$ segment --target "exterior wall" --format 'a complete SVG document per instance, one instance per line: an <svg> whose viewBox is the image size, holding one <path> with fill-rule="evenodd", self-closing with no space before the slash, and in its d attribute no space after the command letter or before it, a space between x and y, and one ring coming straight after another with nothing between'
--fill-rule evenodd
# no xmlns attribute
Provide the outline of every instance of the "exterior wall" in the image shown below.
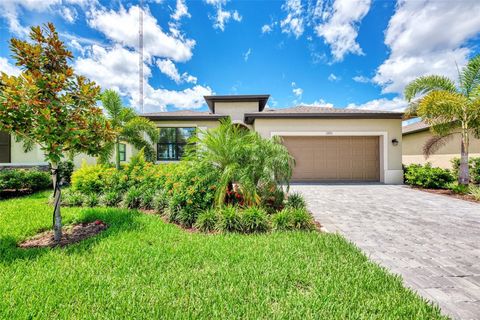
<svg viewBox="0 0 480 320"><path fill-rule="evenodd" d="M380 180L385 183L390 184L399 184L403 183L402 159L402 146L401 119L256 119L254 125L254 129L264 137L270 137L276 135L292 135L303 136L321 135L330 136L328 135L376 136L380 136ZM396 138L399 143L394 147L391 141Z"/></svg>
<svg viewBox="0 0 480 320"><path fill-rule="evenodd" d="M431 132L427 130L404 135L403 140L402 160L403 164L423 164L430 162L433 166L445 168L452 168L451 159L460 157L460 148L461 142L460 135L456 135L451 139L433 155L426 159L423 154L423 148L426 142L433 136ZM471 137L470 141L469 152L469 157L480 157L480 140Z"/></svg>
<svg viewBox="0 0 480 320"><path fill-rule="evenodd" d="M49 164L45 160L45 158L39 146L35 146L32 150L26 153L24 152L22 143L16 142L12 136L11 141L11 163L8 165L19 166L24 166L45 165ZM85 154L79 154L74 157L73 161L76 168L80 167L84 161L88 164L96 164L96 158ZM133 146L126 144L126 161L128 162L132 155L136 154L137 152ZM112 157L112 161L114 161L115 157Z"/></svg>
<svg viewBox="0 0 480 320"><path fill-rule="evenodd" d="M192 127L203 128L208 129L217 127L220 123L216 120L203 120L199 121L191 120L185 121L181 120L171 121L167 120L163 121L154 120L156 121L152 121L158 126L156 127Z"/></svg>
<svg viewBox="0 0 480 320"><path fill-rule="evenodd" d="M215 102L215 114L224 115L229 115L233 122L237 122L244 123L244 114L246 113L259 112L259 102Z"/></svg>

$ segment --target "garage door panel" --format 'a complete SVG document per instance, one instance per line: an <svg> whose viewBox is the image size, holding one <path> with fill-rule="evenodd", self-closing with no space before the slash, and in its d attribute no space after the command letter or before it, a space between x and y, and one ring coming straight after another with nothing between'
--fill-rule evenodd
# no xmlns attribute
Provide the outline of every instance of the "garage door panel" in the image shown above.
<svg viewBox="0 0 480 320"><path fill-rule="evenodd" d="M293 171L293 180L334 181L379 181L379 137L367 136L357 136L325 137L321 137L284 137L284 144L292 155L296 160L296 165Z"/></svg>

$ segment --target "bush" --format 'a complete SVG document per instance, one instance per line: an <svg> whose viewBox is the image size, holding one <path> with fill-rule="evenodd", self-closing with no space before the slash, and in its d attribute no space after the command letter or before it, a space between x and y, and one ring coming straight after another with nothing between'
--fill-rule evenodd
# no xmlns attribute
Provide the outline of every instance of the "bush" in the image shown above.
<svg viewBox="0 0 480 320"><path fill-rule="evenodd" d="M257 207L250 207L243 210L240 215L241 223L243 232L248 233L265 232L269 230L270 226L269 219L267 213L264 209Z"/></svg>
<svg viewBox="0 0 480 320"><path fill-rule="evenodd" d="M315 224L313 218L307 210L303 208L298 209L286 208L272 216L272 223L274 230L315 230Z"/></svg>
<svg viewBox="0 0 480 320"><path fill-rule="evenodd" d="M447 185L455 180L454 176L451 174L450 170L430 166L432 165L428 163L425 166L414 164L405 167L404 177L405 179L405 183L410 185L415 186L426 188L437 189L443 189L447 188Z"/></svg>
<svg viewBox="0 0 480 320"><path fill-rule="evenodd" d="M469 193L475 200L480 201L480 187L476 186L471 186L469 189Z"/></svg>
<svg viewBox="0 0 480 320"><path fill-rule="evenodd" d="M151 189L143 189L141 194L140 207L143 209L152 209L153 207L153 201L155 194L155 190Z"/></svg>
<svg viewBox="0 0 480 320"><path fill-rule="evenodd" d="M210 232L215 230L218 221L218 217L215 209L211 208L201 212L198 216L195 225L196 228L203 232Z"/></svg>
<svg viewBox="0 0 480 320"><path fill-rule="evenodd" d="M52 188L51 175L47 172L36 170L14 169L8 169L6 170L0 170L0 190L17 190L28 189L32 191L37 191Z"/></svg>
<svg viewBox="0 0 480 320"><path fill-rule="evenodd" d="M283 209L285 197L285 195L282 189L276 186L269 186L261 189L260 198L261 196L261 206L265 208L269 214L272 214Z"/></svg>
<svg viewBox="0 0 480 320"><path fill-rule="evenodd" d="M469 186L465 185L460 185L456 182L452 182L447 185L447 189L451 190L452 191L457 194L467 194L469 191Z"/></svg>
<svg viewBox="0 0 480 320"><path fill-rule="evenodd" d="M100 196L100 204L103 206L111 207L115 207L119 205L122 200L122 194L116 191L110 191Z"/></svg>
<svg viewBox="0 0 480 320"><path fill-rule="evenodd" d="M192 227L197 219L198 211L188 207L183 207L185 208L180 208L177 213L177 221L183 226L188 228Z"/></svg>
<svg viewBox="0 0 480 320"><path fill-rule="evenodd" d="M480 157L476 157L472 158L469 158L469 169L471 183L480 184ZM452 173L457 179L459 172L460 160L459 158L455 158L451 160L452 166Z"/></svg>
<svg viewBox="0 0 480 320"><path fill-rule="evenodd" d="M72 184L72 188L77 191L87 194L91 193L100 194L105 186L104 180L102 179L102 175L105 174L106 168L100 165L88 165L84 162L81 167L72 174L71 180Z"/></svg>
<svg viewBox="0 0 480 320"><path fill-rule="evenodd" d="M160 190L155 193L155 194L152 201L153 209L158 213L162 214L168 207L168 199L165 192L162 190Z"/></svg>
<svg viewBox="0 0 480 320"><path fill-rule="evenodd" d="M99 198L97 194L92 194L94 193L90 194L89 194L83 197L83 205L87 207L94 207L98 205L99 203Z"/></svg>
<svg viewBox="0 0 480 320"><path fill-rule="evenodd" d="M85 198L81 193L74 191L70 189L66 189L62 192L62 196L61 203L64 206L82 206L85 200Z"/></svg>
<svg viewBox="0 0 480 320"><path fill-rule="evenodd" d="M299 209L306 208L306 203L302 195L298 193L293 193L288 195L285 205L285 207L290 208L295 208Z"/></svg>
<svg viewBox="0 0 480 320"><path fill-rule="evenodd" d="M123 195L123 199L121 205L122 207L130 209L136 209L140 207L142 198L142 190L134 186L127 190L127 192Z"/></svg>
<svg viewBox="0 0 480 320"><path fill-rule="evenodd" d="M219 210L217 229L224 232L242 232L243 228L242 227L242 222L240 216L238 212L238 208L233 206L226 206Z"/></svg>

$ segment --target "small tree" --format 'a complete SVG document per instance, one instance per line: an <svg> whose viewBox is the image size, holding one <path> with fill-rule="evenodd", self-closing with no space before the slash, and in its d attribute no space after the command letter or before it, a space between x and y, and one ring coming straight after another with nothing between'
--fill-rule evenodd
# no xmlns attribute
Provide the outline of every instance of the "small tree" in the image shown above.
<svg viewBox="0 0 480 320"><path fill-rule="evenodd" d="M458 86L453 81L446 77L433 75L420 77L408 84L404 92L406 100L411 103L405 114L410 117L418 116L429 125L434 136L425 143L424 152L426 157L434 153L455 135L461 135L460 155L461 153L458 184L468 185L470 180L469 173L469 142L471 134L479 136L480 130L480 54L469 61L467 65L459 72ZM418 95L422 95L417 101L412 100Z"/></svg>
<svg viewBox="0 0 480 320"><path fill-rule="evenodd" d="M144 150L146 160L151 162L155 161L155 150L151 143L158 141L159 131L155 124L151 121L145 118L139 117L133 109L123 106L119 94L113 90L106 90L102 95L102 103L105 111L115 133L115 138L114 142L108 144L102 153L100 160L103 162L108 162L115 151L115 158L116 168L120 169L120 159L119 146L121 141L128 142L136 148ZM146 135L150 140L145 139Z"/></svg>
<svg viewBox="0 0 480 320"><path fill-rule="evenodd" d="M82 152L91 155L97 155L106 143L114 138L108 121L96 105L100 90L96 84L81 76L75 75L73 70L68 64L68 60L73 58L72 54L59 39L53 24L49 23L43 27L38 26L31 28L30 36L31 42L11 38L10 45L17 66L21 67L22 71L19 76L9 76L2 72L0 80L0 129L39 145L51 167L54 192L54 202L53 225L55 241L60 241L62 236L62 225L60 209L61 192L59 183L58 164L65 154Z"/></svg>

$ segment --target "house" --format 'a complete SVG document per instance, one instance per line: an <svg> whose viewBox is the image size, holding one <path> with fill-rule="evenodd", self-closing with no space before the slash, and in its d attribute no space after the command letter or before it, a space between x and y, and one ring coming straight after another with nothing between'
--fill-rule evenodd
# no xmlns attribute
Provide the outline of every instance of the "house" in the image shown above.
<svg viewBox="0 0 480 320"><path fill-rule="evenodd" d="M460 134L453 135L442 147L427 159L423 154L423 150L425 143L434 136L430 131L429 125L422 121L419 121L402 127L403 143L402 158L402 162L407 165L410 164L423 164L430 162L432 166L446 168L451 168L452 166L451 160L455 158L460 158L461 138ZM469 153L469 157L480 157L480 140L473 137L470 138Z"/></svg>
<svg viewBox="0 0 480 320"><path fill-rule="evenodd" d="M293 172L293 181L345 181L364 181L381 182L389 184L399 184L403 182L402 159L402 113L382 111L328 108L307 106L300 106L284 109L273 109L265 108L270 95L230 95L226 96L205 96L209 111L183 111L146 113L142 115L156 123L160 131L160 138L157 144L157 158L158 162L177 161L181 158L189 137L197 133L197 129L209 129L218 126L220 119L230 117L234 123L256 131L265 138L280 136L297 163ZM126 159L131 156L132 150L127 149Z"/></svg>

